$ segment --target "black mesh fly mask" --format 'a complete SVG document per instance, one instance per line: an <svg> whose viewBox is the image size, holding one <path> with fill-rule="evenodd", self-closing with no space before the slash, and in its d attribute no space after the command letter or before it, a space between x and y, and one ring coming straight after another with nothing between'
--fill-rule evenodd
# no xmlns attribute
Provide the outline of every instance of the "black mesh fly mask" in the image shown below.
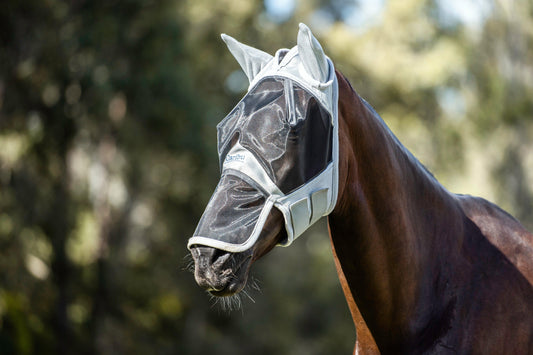
<svg viewBox="0 0 533 355"><path fill-rule="evenodd" d="M280 245L288 245L321 217L331 212L336 201L337 165L338 146L336 111L336 80L332 64L328 58L328 81L320 87L321 82L299 77L301 65L297 46L290 51L281 49L255 77L248 92L232 111L217 126L221 178L188 245L205 245L232 252L240 252L248 249L255 243L272 208L278 208L284 215L287 238ZM326 99L329 93L332 99L330 103Z"/></svg>

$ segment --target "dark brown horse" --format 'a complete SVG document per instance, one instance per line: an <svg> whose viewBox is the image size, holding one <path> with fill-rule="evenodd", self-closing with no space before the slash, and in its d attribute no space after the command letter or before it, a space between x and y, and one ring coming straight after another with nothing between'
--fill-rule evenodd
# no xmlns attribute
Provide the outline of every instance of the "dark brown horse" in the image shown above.
<svg viewBox="0 0 533 355"><path fill-rule="evenodd" d="M404 148L378 115L354 90L342 74L336 72L338 87L338 133L339 145L338 198L334 209L328 216L329 231L338 274L357 329L356 353L386 353L533 354L533 236L518 221L495 205L480 198L451 194ZM226 296L242 290L252 263L287 238L283 214L274 207L270 212L256 241L249 249L233 253L199 244L189 246L195 262L195 276L198 284L218 296ZM212 201L223 193L227 197L232 195L217 188Z"/></svg>

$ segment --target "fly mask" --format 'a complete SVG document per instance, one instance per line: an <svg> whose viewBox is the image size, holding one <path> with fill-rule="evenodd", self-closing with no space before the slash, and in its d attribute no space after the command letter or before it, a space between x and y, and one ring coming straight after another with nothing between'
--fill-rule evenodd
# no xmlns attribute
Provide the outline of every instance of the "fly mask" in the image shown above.
<svg viewBox="0 0 533 355"><path fill-rule="evenodd" d="M243 44L226 35L221 36L245 72L250 82L248 92L227 117L218 124L218 150L221 172L221 178L193 236L189 239L188 248L198 244L236 253L246 251L255 244L273 207L278 208L284 216L287 238L279 244L287 247L310 226L323 216L328 215L335 207L338 189L338 120L337 115L338 93L337 81L333 64L325 55L320 45L307 26L300 24L296 46L291 49L279 49L274 56Z"/></svg>

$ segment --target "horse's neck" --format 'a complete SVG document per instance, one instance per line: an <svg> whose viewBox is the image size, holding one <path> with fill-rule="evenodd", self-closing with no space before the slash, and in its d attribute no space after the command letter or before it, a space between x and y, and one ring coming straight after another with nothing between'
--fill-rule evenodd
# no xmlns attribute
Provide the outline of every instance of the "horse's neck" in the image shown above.
<svg viewBox="0 0 533 355"><path fill-rule="evenodd" d="M418 281L429 275L442 250L436 250L435 231L440 231L439 236L445 238L449 229L461 229L459 214L454 199L401 145L373 110L364 103L341 75L339 81L339 139L340 143L339 196L337 206L329 218L332 243L352 294L377 342L383 337L391 337L396 329L408 329L413 320L419 311L414 305L424 305L424 298L435 300L430 290L423 289L424 285Z"/></svg>

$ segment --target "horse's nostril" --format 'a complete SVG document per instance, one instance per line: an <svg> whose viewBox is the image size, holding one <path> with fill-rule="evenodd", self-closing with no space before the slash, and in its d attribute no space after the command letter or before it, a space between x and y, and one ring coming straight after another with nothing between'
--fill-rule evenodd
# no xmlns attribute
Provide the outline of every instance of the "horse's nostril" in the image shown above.
<svg viewBox="0 0 533 355"><path fill-rule="evenodd" d="M221 273L226 265L225 265L231 256L231 253L225 252L225 251L209 247L199 246L194 246L191 251L195 265L195 276L199 282L211 284L216 280L221 277Z"/></svg>
<svg viewBox="0 0 533 355"><path fill-rule="evenodd" d="M214 295L219 296L229 295L240 291L246 282L246 272L247 268L241 268L243 261L249 260L250 256L241 260L242 255L204 246L195 246L191 248L191 253L195 262L194 276L196 281L199 286L210 292ZM231 258L235 256L242 261L238 262ZM240 272L240 276L236 275Z"/></svg>
<svg viewBox="0 0 533 355"><path fill-rule="evenodd" d="M222 266L229 258L231 254L230 253L223 250L218 249L214 249L214 251L211 260L211 264L214 268L218 268Z"/></svg>
<svg viewBox="0 0 533 355"><path fill-rule="evenodd" d="M211 266L215 269L220 269L225 265L226 261L230 258L231 254L230 253L226 253L220 256L216 259L214 261Z"/></svg>

